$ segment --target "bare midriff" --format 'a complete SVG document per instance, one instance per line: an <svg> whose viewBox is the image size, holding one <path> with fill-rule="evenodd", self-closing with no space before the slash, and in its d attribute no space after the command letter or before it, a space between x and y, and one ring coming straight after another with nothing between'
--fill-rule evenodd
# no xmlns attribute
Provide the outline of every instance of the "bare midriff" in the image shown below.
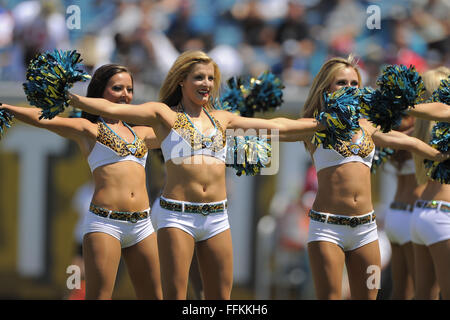
<svg viewBox="0 0 450 320"><path fill-rule="evenodd" d="M92 203L96 205L110 210L130 212L141 211L149 208L149 198L146 186L146 176L144 167L136 162L130 161L124 161L110 164L96 168L93 173L93 177L95 185L95 191L93 196Z"/></svg>
<svg viewBox="0 0 450 320"><path fill-rule="evenodd" d="M200 155L183 158L182 160L174 161L170 160L166 162L167 176L166 182L162 194L165 198L183 201L204 203L209 202L216 202L226 200L226 189L225 166L224 162L213 157Z"/></svg>
<svg viewBox="0 0 450 320"><path fill-rule="evenodd" d="M351 216L362 215L371 212L373 208L371 197L371 191L370 168L362 163L356 162L350 162L338 166L334 166L320 170L317 175L318 177L318 191L312 209L321 212L334 214Z"/></svg>

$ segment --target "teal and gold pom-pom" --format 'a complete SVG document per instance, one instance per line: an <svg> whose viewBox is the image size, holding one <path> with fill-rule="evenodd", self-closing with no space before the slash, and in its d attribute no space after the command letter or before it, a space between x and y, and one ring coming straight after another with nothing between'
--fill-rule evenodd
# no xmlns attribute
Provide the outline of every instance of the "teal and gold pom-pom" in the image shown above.
<svg viewBox="0 0 450 320"><path fill-rule="evenodd" d="M218 107L224 110L234 113L238 115L246 114L246 108L244 95L245 87L242 78L238 77L232 77L227 80L227 86L221 96L220 101L222 103L216 103L216 107Z"/></svg>
<svg viewBox="0 0 450 320"><path fill-rule="evenodd" d="M6 129L11 127L12 121L14 117L13 115L6 110L0 108L0 135L1 137L6 130ZM0 105L1 107L1 102Z"/></svg>
<svg viewBox="0 0 450 320"><path fill-rule="evenodd" d="M374 90L371 88L362 88L361 91L361 114L371 122L374 126L379 127L381 131L385 133L390 131L394 128L400 125L403 116L406 115L405 108L404 110L396 109L391 107L390 100L378 90Z"/></svg>
<svg viewBox="0 0 450 320"><path fill-rule="evenodd" d="M346 141L351 139L355 131L359 129L360 107L360 96L359 89L354 87L344 87L332 93L324 93L324 111L316 114L315 117L319 122L327 127L325 130L315 133L312 142L317 145L322 143L325 148L331 149L339 139Z"/></svg>
<svg viewBox="0 0 450 320"><path fill-rule="evenodd" d="M271 153L271 146L267 139L256 136L238 136L229 138L227 145L227 149L226 166L236 169L236 175L239 176L243 175L252 176L259 174L261 172L261 168L265 168L270 163Z"/></svg>
<svg viewBox="0 0 450 320"><path fill-rule="evenodd" d="M429 100L431 102L440 102L445 104L450 105L450 90L449 86L450 80L450 76L449 78L442 80L441 79L440 85L433 93Z"/></svg>
<svg viewBox="0 0 450 320"><path fill-rule="evenodd" d="M67 91L72 87L75 82L88 80L90 77L82 68L80 54L74 50L70 51L55 50L52 52L46 52L35 57L28 65L26 76L27 81L23 85L25 93L30 104L42 109L42 114L40 118L50 119L62 112L69 104L69 100L67 96Z"/></svg>
<svg viewBox="0 0 450 320"><path fill-rule="evenodd" d="M444 153L450 151L450 123L444 122L439 122L433 127L431 135L430 145L434 148ZM439 182L443 184L450 184L450 160L446 160L441 162L425 159L424 161L425 167L427 170L427 174L430 178Z"/></svg>
<svg viewBox="0 0 450 320"><path fill-rule="evenodd" d="M227 80L227 85L224 89L220 99L220 105L216 104L218 108L232 112L244 117L254 117L255 112L262 112L273 111L283 103L283 92L284 86L279 78L278 78L273 74L266 71L257 78L244 79L243 77L233 77Z"/></svg>
<svg viewBox="0 0 450 320"><path fill-rule="evenodd" d="M245 103L247 107L247 116L252 117L255 112L262 112L273 111L282 105L283 101L283 90L285 87L280 79L270 72L266 71L257 78L251 78L248 89L248 94L245 99Z"/></svg>
<svg viewBox="0 0 450 320"><path fill-rule="evenodd" d="M378 89L374 90L370 88L365 88L361 90L362 101L361 108L361 113L365 115L375 126L379 126L383 132L388 132L400 124L402 117L406 115L406 110L418 103L423 102L423 96L425 92L425 87L422 79L416 70L414 66L407 67L403 65L389 65L384 68L377 80Z"/></svg>
<svg viewBox="0 0 450 320"><path fill-rule="evenodd" d="M376 82L380 90L391 102L396 108L405 110L409 107L414 107L415 104L423 101L423 96L426 91L425 86L421 77L412 64L409 68L404 65L389 65L384 68L382 73L378 78Z"/></svg>
<svg viewBox="0 0 450 320"><path fill-rule="evenodd" d="M373 174L384 164L386 163L389 158L393 155L395 151L393 149L376 147L375 149L375 153L372 161L371 172Z"/></svg>

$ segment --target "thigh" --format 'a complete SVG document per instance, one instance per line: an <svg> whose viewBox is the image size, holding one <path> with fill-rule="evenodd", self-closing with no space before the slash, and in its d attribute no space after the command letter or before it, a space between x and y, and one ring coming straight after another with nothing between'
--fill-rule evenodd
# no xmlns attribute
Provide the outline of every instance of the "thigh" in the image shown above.
<svg viewBox="0 0 450 320"><path fill-rule="evenodd" d="M378 239L354 250L346 252L346 263L352 299L364 299L375 300L377 296L381 281L381 259Z"/></svg>
<svg viewBox="0 0 450 320"><path fill-rule="evenodd" d="M162 299L159 259L157 246L156 233L153 233L133 246L122 249L122 253L128 269L131 280L135 289L136 295L138 299Z"/></svg>
<svg viewBox="0 0 450 320"><path fill-rule="evenodd" d="M429 248L424 245L413 243L414 257L414 265L415 299L419 300L423 300L438 299L439 291L439 287L436 280L435 271L433 260L429 251Z"/></svg>
<svg viewBox="0 0 450 320"><path fill-rule="evenodd" d="M158 252L160 260L161 276L161 281L163 293L163 298L172 300L177 299L186 299L189 270L193 255L195 243L193 237L184 231L177 228L169 227L159 229L157 234Z"/></svg>
<svg viewBox="0 0 450 320"><path fill-rule="evenodd" d="M440 289L441 295L444 300L450 300L450 278L449 274L450 270L450 239L433 244L429 246L429 251L433 260L435 271L436 276Z"/></svg>
<svg viewBox="0 0 450 320"><path fill-rule="evenodd" d="M97 232L85 234L83 241L83 256L85 267L86 289L86 299L111 299L121 255L121 246L119 240L108 234Z"/></svg>
<svg viewBox="0 0 450 320"><path fill-rule="evenodd" d="M409 242L402 246L395 244L391 243L391 247L392 251L391 260L392 286L393 284L391 299L396 300L400 300L411 299L414 297L413 278L413 265L411 260L413 259L412 252L412 247L411 242Z"/></svg>
<svg viewBox="0 0 450 320"><path fill-rule="evenodd" d="M197 243L196 247L198 260L203 282L205 299L230 299L233 279L233 258L231 234L230 228L206 240Z"/></svg>
<svg viewBox="0 0 450 320"><path fill-rule="evenodd" d="M196 250L194 250L194 252L190 268L189 275L188 295L188 299L191 299L204 300L204 293L202 281L197 257Z"/></svg>
<svg viewBox="0 0 450 320"><path fill-rule="evenodd" d="M324 241L313 241L308 243L308 253L311 270L315 286L316 295L318 299L341 299L342 291L342 279L345 260L345 254L341 247L333 243Z"/></svg>
<svg viewBox="0 0 450 320"><path fill-rule="evenodd" d="M414 272L414 260L413 243L410 241L401 246L402 247L402 251L405 258L408 272L413 278Z"/></svg>

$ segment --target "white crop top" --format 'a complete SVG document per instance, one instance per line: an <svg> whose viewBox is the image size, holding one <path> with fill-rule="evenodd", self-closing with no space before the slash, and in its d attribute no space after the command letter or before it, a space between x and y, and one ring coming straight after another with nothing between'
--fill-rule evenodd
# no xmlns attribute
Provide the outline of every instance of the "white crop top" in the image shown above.
<svg viewBox="0 0 450 320"><path fill-rule="evenodd" d="M133 161L138 163L145 167L148 154L148 150L143 140L138 137L132 128L125 123L123 124L134 134L134 139L132 143L127 142L117 134L100 118L101 121L98 122L98 130L96 142L87 159L89 165L92 173L97 167L109 164L124 161Z"/></svg>
<svg viewBox="0 0 450 320"><path fill-rule="evenodd" d="M333 149L324 149L322 143L318 146L313 154L314 164L317 172L325 168L351 162L359 162L364 164L370 168L372 164L372 160L375 153L375 146L371 137L367 135L364 129L362 129L362 135L356 142L340 141L335 145Z"/></svg>
<svg viewBox="0 0 450 320"><path fill-rule="evenodd" d="M188 157L195 155L204 155L214 157L224 162L226 159L226 138L225 133L218 121L205 110L206 113L214 126L214 132L208 136L204 136L195 126L184 111L178 109L176 122L170 132L161 143L161 149L165 161Z"/></svg>

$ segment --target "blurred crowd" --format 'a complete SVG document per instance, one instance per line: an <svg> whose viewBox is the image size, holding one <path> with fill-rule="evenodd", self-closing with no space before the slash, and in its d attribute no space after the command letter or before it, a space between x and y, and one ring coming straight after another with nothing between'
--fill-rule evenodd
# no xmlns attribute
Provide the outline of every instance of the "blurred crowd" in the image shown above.
<svg viewBox="0 0 450 320"><path fill-rule="evenodd" d="M51 49L76 49L80 51L87 67L93 69L104 63L114 62L124 64L131 69L137 81L157 87L178 54L189 49L200 49L210 54L218 63L225 79L237 75L249 75L256 76L268 69L281 77L286 85L308 87L324 60L331 56L344 56L351 52L359 58L365 84L373 86L383 64L401 63L407 65L414 64L419 71L450 64L450 19L450 2L446 0L401 0L397 1L331 0L101 0L82 1L72 0L0 0L0 80L20 81L24 79L27 62L37 53ZM70 6L78 6L78 15L76 10L69 10ZM77 18L79 25L74 24Z"/></svg>

